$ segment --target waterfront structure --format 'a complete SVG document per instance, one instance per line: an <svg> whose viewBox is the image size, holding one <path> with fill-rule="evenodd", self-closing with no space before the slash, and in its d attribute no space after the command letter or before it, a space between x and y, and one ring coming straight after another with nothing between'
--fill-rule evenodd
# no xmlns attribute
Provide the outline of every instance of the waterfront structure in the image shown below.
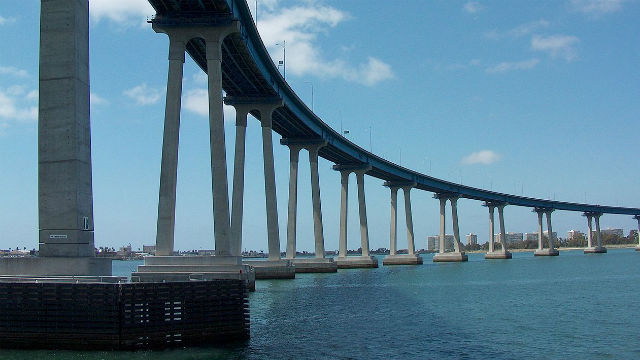
<svg viewBox="0 0 640 360"><path fill-rule="evenodd" d="M478 235L471 233L466 236L467 244L468 245L476 245L478 244L477 240L477 236Z"/></svg>
<svg viewBox="0 0 640 360"><path fill-rule="evenodd" d="M440 236L438 235L434 235L432 236L428 236L427 241L427 249L433 251L439 251L440 247ZM453 235L449 234L445 234L445 247L446 251L453 251L454 249L454 239Z"/></svg>
<svg viewBox="0 0 640 360"><path fill-rule="evenodd" d="M499 217L500 232L501 238L506 239L505 225L504 220L503 212L506 205L505 203L493 202L485 202L484 206L486 206L489 210L490 229L489 244L489 250L485 256L485 259L511 259L512 255L507 249L507 241L503 242L500 250L496 251L494 248L494 209L497 208Z"/></svg>
<svg viewBox="0 0 640 360"><path fill-rule="evenodd" d="M559 254L558 250L555 249L554 242L554 236L555 234L552 230L551 214L555 210L547 208L534 208L533 211L537 213L538 217L539 230L538 233L538 249L534 253L535 256L558 256ZM549 247L544 249L543 245L543 214L546 215L547 225L547 235L551 234L551 236L548 236L548 241Z"/></svg>
<svg viewBox="0 0 640 360"><path fill-rule="evenodd" d="M341 177L340 250L334 261L339 267L377 266L377 260L370 256L364 183L367 175L387 182L392 192L390 243L396 244L396 216L394 187L404 191L409 254L413 252L413 225L409 192L413 189L433 193L440 204L440 231L438 252L433 261L466 261L466 255L461 250L457 207L459 198L489 204L491 229L493 233L493 209L498 208L501 233L505 235L502 210L507 205L533 208L538 215L538 255L555 255L551 217L552 211L572 211L593 214L618 214L640 216L640 209L544 200L489 191L442 180L397 165L359 147L322 122L300 99L288 85L269 56L253 22L245 0L148 0L157 12L151 22L154 30L169 37L167 92L165 110L156 240L156 256L147 259L136 275L140 279L154 280L189 276L194 273L205 273L214 276L233 276L246 279L253 270L265 277L295 277L294 252L281 259L272 136L274 131L283 136L281 144L299 146L309 151L312 181L316 262L331 263L325 256L319 180L317 174L318 156L331 161ZM65 266L77 267L75 261L100 269L92 259L93 233L89 112L88 106L88 4L84 1L43 0L42 10L40 94L39 152L40 236L41 252L45 257L64 258ZM215 255L197 261L173 257L178 149L183 70L186 51L207 74L214 231ZM268 251L268 261L243 265L241 257L246 115L250 113L261 121ZM359 257L347 256L347 206L348 180L351 173L356 176L362 253ZM222 91L226 92L226 102L237 109L233 186L231 202L228 191ZM295 230L297 205L297 155L291 154L290 180L288 229ZM454 251L446 252L446 221L445 212L447 201L451 206ZM546 214L550 248L542 249L542 217ZM287 249L295 249L295 232L287 232ZM71 137L60 137L59 129L69 130ZM58 178L62 174L74 174L72 179ZM57 233L65 223L69 233ZM73 117L59 115L73 109ZM59 68L71 71L58 73ZM51 77L53 68L58 76Z"/></svg>
<svg viewBox="0 0 640 360"><path fill-rule="evenodd" d="M0 260L0 274L11 275L111 275L111 260L107 258L95 258L94 235L89 97L89 17L88 0L42 0L41 4L39 70L38 149L38 172L39 258L8 258Z"/></svg>
<svg viewBox="0 0 640 360"><path fill-rule="evenodd" d="M411 265L422 264L423 260L419 255L415 253L415 248L414 237L410 191L417 184L413 183L403 183L385 182L384 185L390 189L391 195L390 234L390 254L383 259L383 265ZM397 194L399 189L403 189L405 208L405 216L407 232L407 254L397 254Z"/></svg>
<svg viewBox="0 0 640 360"><path fill-rule="evenodd" d="M523 233L507 232L505 236L507 243L508 244L510 244L523 241L524 238ZM495 238L495 242L498 243L502 243L502 234L496 234Z"/></svg>
<svg viewBox="0 0 640 360"><path fill-rule="evenodd" d="M602 246L600 224L599 218L603 215L600 213L586 212L582 215L587 218L588 226L588 231L587 240L588 244L584 251L585 254L600 253L606 253L607 249ZM595 223L596 227L595 234L597 244L594 246L592 239L594 235L594 231L592 229L592 219L595 219Z"/></svg>
<svg viewBox="0 0 640 360"><path fill-rule="evenodd" d="M584 236L585 234L580 231L576 230L569 230L566 238L571 240L577 237Z"/></svg>

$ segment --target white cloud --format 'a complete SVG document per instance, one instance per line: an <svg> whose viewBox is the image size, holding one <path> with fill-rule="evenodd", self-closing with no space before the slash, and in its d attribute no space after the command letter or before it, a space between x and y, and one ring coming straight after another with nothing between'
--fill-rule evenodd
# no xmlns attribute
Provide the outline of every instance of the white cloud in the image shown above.
<svg viewBox="0 0 640 360"><path fill-rule="evenodd" d="M0 75L10 75L15 77L19 77L23 78L28 76L28 72L27 71L23 69L19 69L11 66L7 67L3 66L0 66Z"/></svg>
<svg viewBox="0 0 640 360"><path fill-rule="evenodd" d="M2 16L0 16L0 25L11 24L16 22L15 18L6 18Z"/></svg>
<svg viewBox="0 0 640 360"><path fill-rule="evenodd" d="M183 98L183 105L186 110L201 116L208 118L209 114L208 89L203 88L197 88L195 89L187 90ZM235 108L228 105L223 105L223 109L225 122L235 123Z"/></svg>
<svg viewBox="0 0 640 360"><path fill-rule="evenodd" d="M541 18L540 20L524 23L511 29L504 32L499 31L494 29L486 32L484 34L485 37L491 39L498 39L507 37L514 38L518 38L529 35L538 30L549 27L549 22Z"/></svg>
<svg viewBox="0 0 640 360"><path fill-rule="evenodd" d="M146 83L142 84L134 87L123 92L126 96L136 101L137 105L149 105L157 103L161 99L161 94L160 90L154 88L148 87Z"/></svg>
<svg viewBox="0 0 640 360"><path fill-rule="evenodd" d="M95 93L91 92L90 95L90 103L91 107L98 105L103 105L108 104L108 101L104 98L100 96Z"/></svg>
<svg viewBox="0 0 640 360"><path fill-rule="evenodd" d="M565 35L556 35L546 36L533 35L531 42L531 48L535 51L539 51L546 52L555 58L558 57L562 58L569 62L573 60L577 57L577 53L575 46L579 41L578 37Z"/></svg>
<svg viewBox="0 0 640 360"><path fill-rule="evenodd" d="M461 163L466 165L477 164L484 164L486 165L491 164L499 160L501 156L493 151L489 150L483 150L476 152L472 153L461 160Z"/></svg>
<svg viewBox="0 0 640 360"><path fill-rule="evenodd" d="M515 62L502 62L494 66L484 69L488 73L502 73L515 70L528 70L533 68L539 64L539 59L533 57L533 59Z"/></svg>
<svg viewBox="0 0 640 360"><path fill-rule="evenodd" d="M92 19L97 22L103 19L107 19L123 25L145 25L147 17L155 14L155 12L147 0L92 0L89 2L90 6L90 14Z"/></svg>
<svg viewBox="0 0 640 360"><path fill-rule="evenodd" d="M598 16L619 11L622 7L625 0L571 0L571 4L573 8L577 11L594 16Z"/></svg>
<svg viewBox="0 0 640 360"><path fill-rule="evenodd" d="M476 13L482 10L484 8L476 1L471 1L464 4L463 9L466 12L472 14Z"/></svg>
<svg viewBox="0 0 640 360"><path fill-rule="evenodd" d="M272 55L275 62L282 60L283 47L276 44L286 41L286 73L298 76L309 74L324 78L340 78L370 86L394 77L390 66L381 60L374 57L369 56L366 62L358 65L352 65L341 59L325 59L316 43L318 35L326 32L349 18L348 14L333 7L320 5L310 2L289 8L277 8L277 1L272 1L263 7L260 2L258 18L258 27L262 38Z"/></svg>
<svg viewBox="0 0 640 360"><path fill-rule="evenodd" d="M38 113L37 102L37 97L33 96L34 91L27 92L23 86L13 86L6 89L0 88L0 126L4 128L8 128L10 123L14 121L31 123L36 121Z"/></svg>

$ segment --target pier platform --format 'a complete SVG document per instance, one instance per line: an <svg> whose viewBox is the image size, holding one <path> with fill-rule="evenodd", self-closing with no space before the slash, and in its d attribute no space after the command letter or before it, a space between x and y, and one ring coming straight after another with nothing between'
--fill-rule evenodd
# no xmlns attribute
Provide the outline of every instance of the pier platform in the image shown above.
<svg viewBox="0 0 640 360"><path fill-rule="evenodd" d="M0 348L95 350L143 350L202 345L225 344L230 342L243 341L249 338L249 312L246 282L239 280L220 280L153 283L116 283L97 278L80 282L78 277L60 277L48 279L23 277L9 282L0 280Z"/></svg>
<svg viewBox="0 0 640 360"><path fill-rule="evenodd" d="M256 276L253 268L247 265L243 265L241 257L227 256L148 256L144 258L144 264L138 266L137 271L132 273L131 278L133 282L187 281L192 280L234 279L243 281L247 284L247 288L251 291L255 291L255 282Z"/></svg>
<svg viewBox="0 0 640 360"><path fill-rule="evenodd" d="M383 266L394 265L416 265L423 264L423 260L422 257L416 254L412 255L404 254L398 254L394 255L388 255L383 258Z"/></svg>
<svg viewBox="0 0 640 360"><path fill-rule="evenodd" d="M495 251L493 252L489 252L485 254L485 259L512 259L512 255L510 252L506 251L506 252L499 251Z"/></svg>
<svg viewBox="0 0 640 360"><path fill-rule="evenodd" d="M433 258L433 262L464 262L468 261L468 256L463 252L448 252L446 253L439 253L435 254Z"/></svg>
<svg viewBox="0 0 640 360"><path fill-rule="evenodd" d="M291 279L295 278L296 269L290 260L282 259L280 260L271 261L255 260L243 260L243 264L250 266L254 269L255 275L255 279Z"/></svg>
<svg viewBox="0 0 640 360"><path fill-rule="evenodd" d="M534 256L559 256L559 251L556 249L543 249L541 250L537 250L534 252Z"/></svg>
<svg viewBox="0 0 640 360"><path fill-rule="evenodd" d="M599 246L595 246L597 247L588 247L584 249L584 253L587 254L603 253L607 253L607 249L605 247Z"/></svg>
<svg viewBox="0 0 640 360"><path fill-rule="evenodd" d="M337 265L338 269L364 268L378 268L378 261L376 257L370 256L348 256L344 257L334 257L333 259Z"/></svg>
<svg viewBox="0 0 640 360"><path fill-rule="evenodd" d="M289 260L294 264L296 273L328 273L337 272L338 267L336 262L331 258L295 258Z"/></svg>

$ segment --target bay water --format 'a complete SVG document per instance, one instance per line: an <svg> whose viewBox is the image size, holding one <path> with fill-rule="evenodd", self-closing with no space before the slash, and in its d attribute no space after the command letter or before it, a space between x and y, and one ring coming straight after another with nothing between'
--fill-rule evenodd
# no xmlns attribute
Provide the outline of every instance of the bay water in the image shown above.
<svg viewBox="0 0 640 360"><path fill-rule="evenodd" d="M610 249L608 254L585 255L580 251L562 251L558 257L535 257L530 253L514 253L511 260L484 260L483 254L470 254L468 263L432 263L432 255L424 255L424 265L342 270L332 274L296 274L295 280L258 280L255 293L250 293L251 338L248 342L221 348L203 347L160 351L118 352L31 351L0 350L0 359L324 359L640 359L640 253L630 249ZM128 275L141 261L114 261L114 275Z"/></svg>

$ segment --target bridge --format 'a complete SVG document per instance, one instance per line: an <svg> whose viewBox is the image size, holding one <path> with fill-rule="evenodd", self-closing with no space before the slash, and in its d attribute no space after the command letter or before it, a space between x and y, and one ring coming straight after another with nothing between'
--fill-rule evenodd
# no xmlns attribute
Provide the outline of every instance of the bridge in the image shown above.
<svg viewBox="0 0 640 360"><path fill-rule="evenodd" d="M601 243L599 219L603 214L632 215L640 222L640 209L545 200L496 192L453 183L411 170L389 161L356 145L331 128L309 109L285 81L263 44L245 0L148 0L157 12L150 22L156 32L165 33L169 38L169 66L157 232L156 255L167 256L173 253L173 224L175 216L175 200L182 68L186 51L208 76L209 92L215 247L217 256L240 256L242 229L245 131L248 113L260 120L262 130L268 237L269 261L252 263L256 268L256 274L272 277L291 276L287 259L295 264L296 271L332 271L333 263L339 267L377 267L377 260L369 255L368 233L364 184L365 174L382 180L391 192L390 255L384 260L384 264L415 264L423 261L415 252L410 193L412 189L432 192L440 204L440 252L433 261L465 261L468 257L461 251L456 200L463 198L480 201L489 209L491 229L488 259L511 258L504 241L501 251L494 248L494 210L498 209L500 232L505 239L504 206L530 207L538 214L539 246L534 255L559 255L550 236L548 248L543 248L543 215L546 215L547 233L552 234L551 213L557 210L583 212L587 220L589 228L587 253L607 252ZM342 188L341 196L339 256L332 259L325 258L318 172L318 156L334 163L333 169L340 172ZM296 259L297 180L299 155L301 149L307 150L310 164L316 259ZM272 135L273 131L282 136L281 144L290 148L289 194L286 257L280 258L280 236L277 219ZM357 257L347 256L346 240L348 180L350 173L355 173L357 183L362 255ZM236 108L236 136L231 209L230 214L222 107L223 102ZM404 193L408 246L408 255L397 255L397 193L400 188ZM446 202L451 204L451 211L455 251L445 253ZM594 218L596 227L594 242L591 229Z"/></svg>
<svg viewBox="0 0 640 360"><path fill-rule="evenodd" d="M604 214L630 215L637 219L640 230L640 209L546 200L490 191L445 181L398 165L356 145L334 130L308 108L287 83L270 57L259 35L245 0L148 0L157 13L150 21L154 30L169 37L167 86L157 224L156 255L147 258L133 275L133 280L146 281L185 279L197 273L200 279L239 278L252 282L254 278L294 278L296 272L336 272L337 268L378 267L378 260L369 253L365 175L383 180L390 191L390 254L382 260L384 265L421 264L423 260L415 251L411 197L411 190L432 192L440 205L439 253L432 260L438 262L467 261L460 242L457 202L460 198L475 200L489 209L490 234L488 259L510 259L506 240L498 250L494 243L496 208L501 239L506 239L504 212L506 206L530 207L538 216L538 256L556 256L551 219L553 211L583 212L589 226L587 253L605 253L600 234L600 217ZM0 261L2 274L43 275L110 275L110 263L93 257L93 221L89 117L88 48L88 8L86 2L42 1L39 130L39 182L40 260ZM206 257L173 257L178 153L183 67L187 53L207 75L208 87L215 255ZM249 113L261 122L262 135L268 251L268 261L243 261L241 256L245 165L245 133ZM339 255L326 258L318 165L319 156L333 163L341 178ZM310 166L314 230L315 258L296 258L296 229L299 155L302 149L307 150ZM281 235L278 223L273 147L273 131L281 136L280 144L290 148L290 166L285 258L281 257ZM349 178L354 172L357 184L361 256L347 256L347 226ZM229 194L223 111L223 103L236 107L232 194ZM397 248L397 194L401 189L404 195L408 254L399 254ZM455 251L446 252L447 203L450 204ZM77 95L71 103L57 90L62 86ZM547 248L543 239L544 216L549 237Z"/></svg>

